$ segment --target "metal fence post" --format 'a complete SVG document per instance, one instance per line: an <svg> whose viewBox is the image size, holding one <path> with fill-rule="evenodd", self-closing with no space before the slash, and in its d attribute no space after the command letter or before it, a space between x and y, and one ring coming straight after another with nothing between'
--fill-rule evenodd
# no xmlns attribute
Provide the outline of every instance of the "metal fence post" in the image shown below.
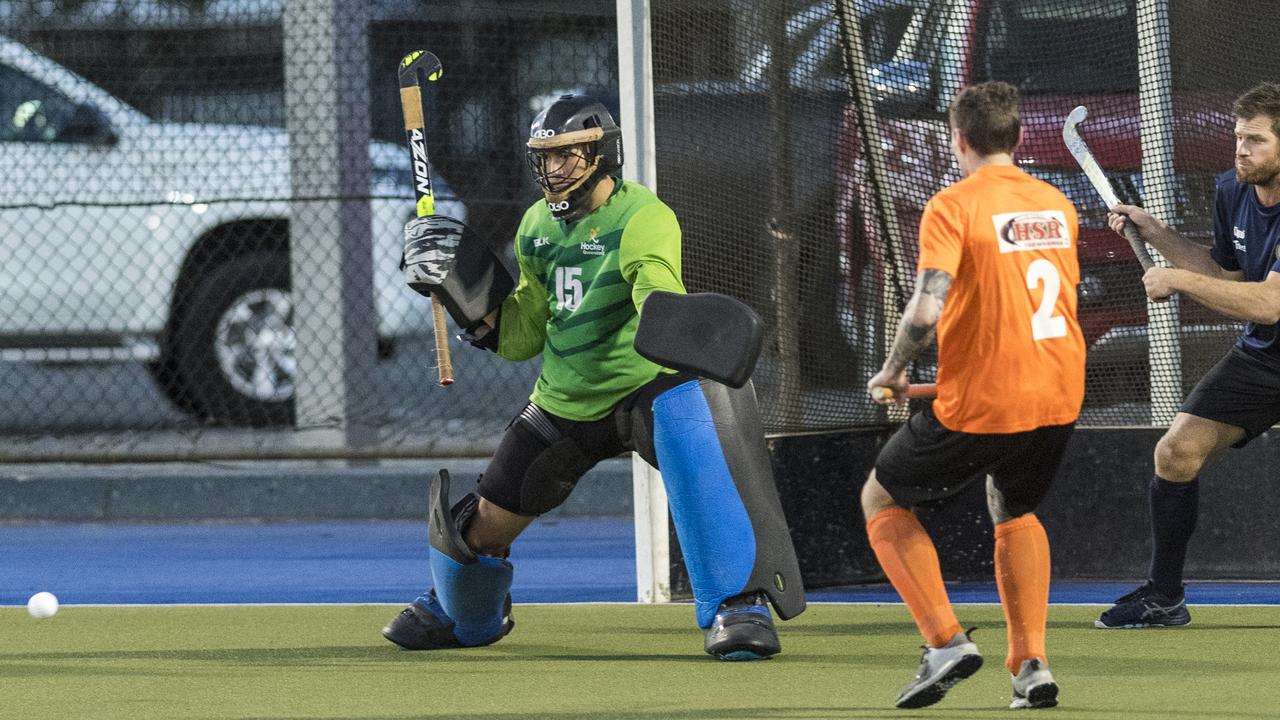
<svg viewBox="0 0 1280 720"><path fill-rule="evenodd" d="M640 183L656 192L657 188L649 0L617 0L620 106L620 123L626 160L623 169L624 179ZM670 528L667 497L660 473L637 455L633 454L633 487L637 592L637 601L644 603L670 602L671 598L670 567Z"/></svg>
<svg viewBox="0 0 1280 720"><path fill-rule="evenodd" d="M297 342L296 425L342 427L348 444L360 444L351 423L355 405L366 397L375 360L377 323L373 305L370 194L368 5L338 0L292 0L284 4L284 50L286 114L289 132L292 193L290 227L291 284Z"/></svg>
<svg viewBox="0 0 1280 720"><path fill-rule="evenodd" d="M1137 14L1139 98L1141 121L1141 166L1145 207L1151 214L1168 222L1174 221L1176 214L1177 181L1173 167L1174 154L1172 80L1167 0L1137 0ZM1147 301L1151 416L1151 425L1170 425L1182 400L1179 300L1176 296L1165 302ZM1158 264L1168 266L1166 262L1153 247L1150 254Z"/></svg>

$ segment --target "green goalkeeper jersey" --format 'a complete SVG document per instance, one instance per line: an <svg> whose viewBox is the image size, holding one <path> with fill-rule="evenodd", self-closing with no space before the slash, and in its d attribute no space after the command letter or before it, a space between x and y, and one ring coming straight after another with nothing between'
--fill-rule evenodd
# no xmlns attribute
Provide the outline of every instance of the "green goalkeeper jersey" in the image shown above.
<svg viewBox="0 0 1280 720"><path fill-rule="evenodd" d="M530 399L543 410L571 420L588 421L603 418L624 397L667 370L641 357L632 347L642 303L653 289L682 293L680 229L673 211L646 187L627 181L619 181L606 203L570 226L552 218L545 201L528 208L516 233L515 252L521 274L516 288L502 304L498 354L512 360L523 360L543 353L543 365Z"/></svg>

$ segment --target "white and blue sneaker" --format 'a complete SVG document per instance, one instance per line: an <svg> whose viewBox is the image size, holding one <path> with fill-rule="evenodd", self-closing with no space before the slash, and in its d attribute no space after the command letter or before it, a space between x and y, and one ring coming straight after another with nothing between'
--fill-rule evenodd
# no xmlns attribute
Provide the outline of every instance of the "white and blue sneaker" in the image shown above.
<svg viewBox="0 0 1280 720"><path fill-rule="evenodd" d="M1051 673L1039 657L1022 662L1019 673L1012 677L1012 701L1009 707L1013 709L1052 708L1058 704L1057 697L1059 689Z"/></svg>
<svg viewBox="0 0 1280 720"><path fill-rule="evenodd" d="M977 672L983 664L983 659L976 645L968 637L977 628L973 628L965 632L956 633L947 644L939 648L925 647L917 674L913 679L900 693L895 703L896 707L907 709L925 707L939 702L954 685Z"/></svg>

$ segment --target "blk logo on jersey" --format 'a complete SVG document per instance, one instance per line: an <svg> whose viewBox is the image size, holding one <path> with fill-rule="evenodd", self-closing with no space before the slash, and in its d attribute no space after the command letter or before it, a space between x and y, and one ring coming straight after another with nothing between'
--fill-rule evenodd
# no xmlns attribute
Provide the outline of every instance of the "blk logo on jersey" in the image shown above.
<svg viewBox="0 0 1280 720"><path fill-rule="evenodd" d="M1005 213L994 215L992 218L1000 252L1004 253L1071 248L1071 241L1065 215L1059 210L1043 210L1031 212Z"/></svg>

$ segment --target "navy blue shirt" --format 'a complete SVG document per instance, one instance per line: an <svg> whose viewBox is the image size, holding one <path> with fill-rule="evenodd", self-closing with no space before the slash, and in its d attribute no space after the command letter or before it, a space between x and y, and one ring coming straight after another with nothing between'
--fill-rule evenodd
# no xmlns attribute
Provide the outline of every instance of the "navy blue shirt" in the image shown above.
<svg viewBox="0 0 1280 720"><path fill-rule="evenodd" d="M1243 271L1244 281L1257 282L1264 280L1270 272L1280 272L1280 260L1277 256L1277 248L1280 237L1280 204L1265 207L1260 203L1253 186L1237 182L1234 169L1218 176L1215 196L1214 241L1210 256L1226 271ZM1237 339L1236 346L1249 353L1264 359L1280 361L1280 324L1262 325L1249 322Z"/></svg>

